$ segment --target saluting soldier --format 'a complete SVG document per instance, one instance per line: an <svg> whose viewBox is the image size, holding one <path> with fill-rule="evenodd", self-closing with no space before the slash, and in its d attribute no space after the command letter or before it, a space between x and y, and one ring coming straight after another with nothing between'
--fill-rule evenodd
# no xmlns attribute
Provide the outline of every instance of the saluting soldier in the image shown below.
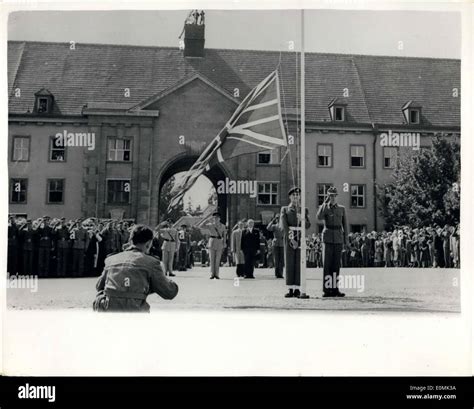
<svg viewBox="0 0 474 409"><path fill-rule="evenodd" d="M324 228L322 233L323 245L323 269L324 273L323 280L323 297L343 297L346 295L338 290L338 278L340 270L342 247L348 242L347 237L348 234L345 207L336 203L336 197L338 193L336 187L330 187L327 191L327 195L323 203L319 208L317 214L317 218L324 221Z"/></svg>
<svg viewBox="0 0 474 409"><path fill-rule="evenodd" d="M178 250L179 242L178 237L178 233L176 229L172 227L172 222L170 218L160 224L159 227L160 234L163 240L162 249L162 260L164 268L165 275L174 276L173 271L173 263L175 254Z"/></svg>
<svg viewBox="0 0 474 409"><path fill-rule="evenodd" d="M115 229L112 221L110 220L100 234L103 239L103 244L105 256L115 253L119 252L119 245L118 245L120 241L118 233Z"/></svg>
<svg viewBox="0 0 474 409"><path fill-rule="evenodd" d="M19 230L14 216L9 216L8 221L8 245L7 268L9 274L14 275L18 272L18 261L19 239Z"/></svg>
<svg viewBox="0 0 474 409"><path fill-rule="evenodd" d="M284 247L283 232L279 223L280 215L276 214L274 218L270 221L267 227L268 231L272 232L274 237L272 241L272 252L274 264L275 274L275 278L283 278L284 258Z"/></svg>
<svg viewBox="0 0 474 409"><path fill-rule="evenodd" d="M66 218L61 218L60 225L56 229L56 238L57 260L57 275L61 276L65 276L68 271L68 264L70 253L71 246L70 233L68 226L66 224Z"/></svg>
<svg viewBox="0 0 474 409"><path fill-rule="evenodd" d="M23 247L24 269L23 268L24 274L28 275L33 274L34 270L34 252L36 245L37 233L35 229L33 228L31 219L28 219L25 225L21 227L20 233L22 237Z"/></svg>
<svg viewBox="0 0 474 409"><path fill-rule="evenodd" d="M40 220L40 224L38 228L39 243L38 260L38 264L39 270L38 275L41 277L45 277L50 273L51 259L51 254L54 249L54 242L53 240L54 232L49 223L51 217L45 216Z"/></svg>
<svg viewBox="0 0 474 409"><path fill-rule="evenodd" d="M71 230L71 234L70 238L73 240L72 249L72 276L81 276L84 274L84 270L86 251L88 244L89 237L87 232L84 228L82 224L82 219L78 219L77 223L73 227Z"/></svg>
<svg viewBox="0 0 474 409"><path fill-rule="evenodd" d="M220 217L218 212L214 212L212 215L213 217L212 221L207 223L203 226L203 230L207 230L210 235L208 246L209 251L211 276L210 279L219 279L219 272L223 249L227 247L226 240L226 226L220 222Z"/></svg>
<svg viewBox="0 0 474 409"><path fill-rule="evenodd" d="M288 191L290 203L288 206L282 207L280 215L280 227L283 233L284 244L286 279L286 284L289 288L288 294L284 294L286 298L297 297L301 295L299 288L301 284L301 279L300 275L301 271L300 261L301 255L301 226L302 220L300 200L301 191L300 188L294 187ZM305 215L304 219L306 228L310 228L308 213L308 209L305 209Z"/></svg>

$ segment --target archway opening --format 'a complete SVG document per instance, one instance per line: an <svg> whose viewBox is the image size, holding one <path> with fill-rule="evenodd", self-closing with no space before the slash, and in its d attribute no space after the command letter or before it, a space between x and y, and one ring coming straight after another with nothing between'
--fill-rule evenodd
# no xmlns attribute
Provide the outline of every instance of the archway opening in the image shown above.
<svg viewBox="0 0 474 409"><path fill-rule="evenodd" d="M174 209L170 213L167 208L171 198L170 191L174 184L178 182L195 162L198 157L185 157L176 160L168 166L161 176L159 183L159 201L158 218L159 222L164 220L170 218L175 222L183 216L198 216L201 212L205 215L212 211L218 211L220 215L222 223L226 224L228 219L228 206L227 195L217 194L216 189L219 180L224 180L226 176L223 170L220 166L215 166L200 176L194 185L185 195L181 204Z"/></svg>

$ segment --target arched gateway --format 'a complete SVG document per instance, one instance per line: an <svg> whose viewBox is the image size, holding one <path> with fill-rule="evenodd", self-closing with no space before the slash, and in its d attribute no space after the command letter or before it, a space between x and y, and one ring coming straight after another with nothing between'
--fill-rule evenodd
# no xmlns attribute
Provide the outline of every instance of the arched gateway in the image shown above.
<svg viewBox="0 0 474 409"><path fill-rule="evenodd" d="M171 159L167 165L163 167L163 172L158 181L160 194L165 183L174 175L180 172L187 171L199 157L195 156L179 155L177 158ZM232 201L230 195L222 194L217 194L217 204L220 215L221 221L226 224L232 223L234 218L231 210ZM216 190L218 186L218 182L226 179L224 178L232 179L231 173L224 164L212 167L208 172L202 174L210 180ZM161 220L162 218L158 211L157 219Z"/></svg>

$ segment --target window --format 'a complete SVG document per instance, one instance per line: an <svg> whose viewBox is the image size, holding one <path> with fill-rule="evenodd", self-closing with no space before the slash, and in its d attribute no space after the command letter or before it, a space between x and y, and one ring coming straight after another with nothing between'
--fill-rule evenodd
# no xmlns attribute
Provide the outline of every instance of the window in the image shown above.
<svg viewBox="0 0 474 409"><path fill-rule="evenodd" d="M419 110L417 109L410 109L409 112L409 123L412 124L419 124L420 122L419 117L420 119Z"/></svg>
<svg viewBox="0 0 474 409"><path fill-rule="evenodd" d="M64 162L66 158L66 148L61 142L61 140L53 136L50 140L50 146L49 159L50 161L59 162Z"/></svg>
<svg viewBox="0 0 474 409"><path fill-rule="evenodd" d="M21 204L25 204L27 201L27 179L21 178L15 178L10 180L10 199L11 203Z"/></svg>
<svg viewBox="0 0 474 409"><path fill-rule="evenodd" d="M392 169L395 168L397 156L397 148L395 147L383 147L383 167L388 169Z"/></svg>
<svg viewBox="0 0 474 409"><path fill-rule="evenodd" d="M327 190L333 185L331 184L318 184L317 187L317 200L318 206L321 206L323 203L327 195Z"/></svg>
<svg viewBox="0 0 474 409"><path fill-rule="evenodd" d="M278 184L274 183L258 182L257 205L278 205Z"/></svg>
<svg viewBox="0 0 474 409"><path fill-rule="evenodd" d="M49 108L48 99L47 97L39 97L37 101L37 112L40 113L45 113L49 112Z"/></svg>
<svg viewBox="0 0 474 409"><path fill-rule="evenodd" d="M366 207L365 206L365 185L351 185L351 207L360 208Z"/></svg>
<svg viewBox="0 0 474 409"><path fill-rule="evenodd" d="M14 137L13 142L12 161L29 161L30 139L29 137Z"/></svg>
<svg viewBox="0 0 474 409"><path fill-rule="evenodd" d="M108 161L131 161L131 151L130 147L131 143L130 139L108 138Z"/></svg>
<svg viewBox="0 0 474 409"><path fill-rule="evenodd" d="M59 204L64 202L64 179L48 179L48 183L47 202L50 204Z"/></svg>
<svg viewBox="0 0 474 409"><path fill-rule="evenodd" d="M129 179L125 179L121 180L107 180L107 202L110 204L129 204L130 198L131 183Z"/></svg>
<svg viewBox="0 0 474 409"><path fill-rule="evenodd" d="M365 167L365 146L361 145L351 145L350 148L350 167L355 168L361 168Z"/></svg>
<svg viewBox="0 0 474 409"><path fill-rule="evenodd" d="M332 167L332 145L330 144L318 144L317 147L317 166L320 167Z"/></svg>
<svg viewBox="0 0 474 409"><path fill-rule="evenodd" d="M334 120L337 121L344 121L344 107L340 107L336 106L334 108Z"/></svg>
<svg viewBox="0 0 474 409"><path fill-rule="evenodd" d="M257 155L257 164L261 165L278 164L279 164L279 148L278 150L277 148L272 150L259 152Z"/></svg>
<svg viewBox="0 0 474 409"><path fill-rule="evenodd" d="M364 224L351 224L350 227L350 232L355 233L359 233L366 232L366 225Z"/></svg>

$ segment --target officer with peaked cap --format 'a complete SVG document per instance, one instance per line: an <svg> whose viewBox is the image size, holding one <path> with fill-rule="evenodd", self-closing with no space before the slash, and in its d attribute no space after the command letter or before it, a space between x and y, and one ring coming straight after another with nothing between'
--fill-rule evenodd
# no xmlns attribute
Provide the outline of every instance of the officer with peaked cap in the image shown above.
<svg viewBox="0 0 474 409"><path fill-rule="evenodd" d="M299 288L300 284L301 233L301 224L302 218L301 213L300 196L301 192L300 188L294 187L287 192L291 203L281 208L280 219L280 226L283 234L284 244L284 252L286 279L286 284L289 288L288 292L285 296L286 298L297 297L301 296ZM305 223L306 229L310 227L308 213L308 209L305 209Z"/></svg>
<svg viewBox="0 0 474 409"><path fill-rule="evenodd" d="M323 245L323 269L324 273L323 282L323 297L342 297L346 294L340 292L337 285L341 262L341 254L343 246L347 241L347 220L344 206L340 205L336 202L336 197L338 193L336 187L330 187L327 191L327 195L323 203L318 209L317 216L318 220L324 220L324 228L322 233Z"/></svg>

